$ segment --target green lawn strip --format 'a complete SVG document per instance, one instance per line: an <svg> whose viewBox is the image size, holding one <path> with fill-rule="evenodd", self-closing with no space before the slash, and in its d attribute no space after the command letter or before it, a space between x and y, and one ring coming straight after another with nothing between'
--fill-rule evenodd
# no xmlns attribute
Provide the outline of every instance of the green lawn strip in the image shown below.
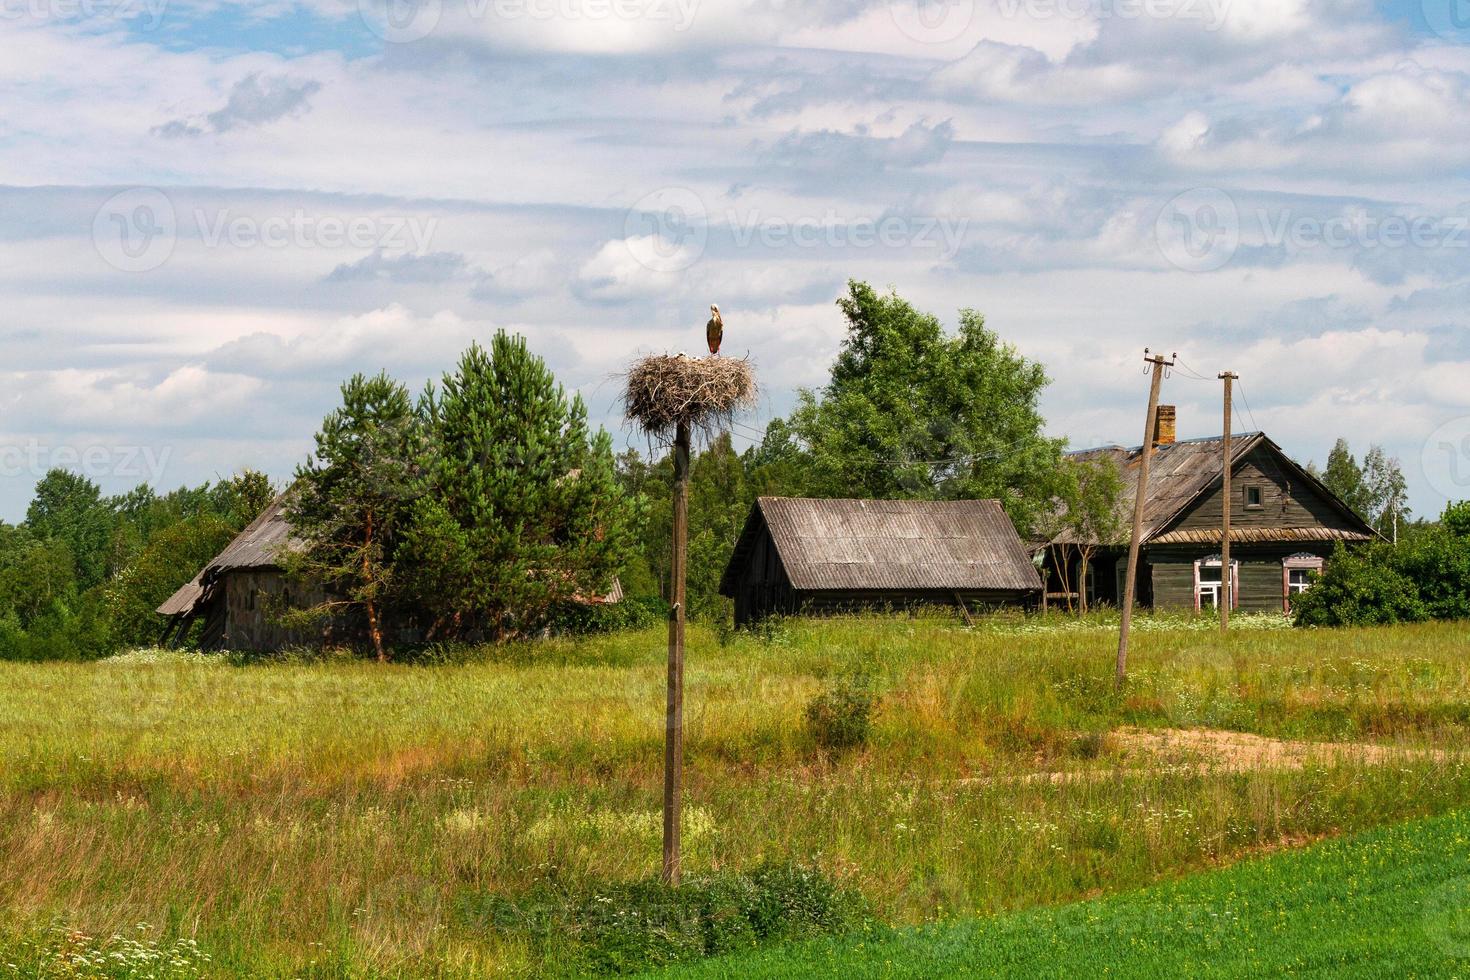
<svg viewBox="0 0 1470 980"><path fill-rule="evenodd" d="M749 955L712 960L664 974L681 977L773 977L827 975L850 977L930 977L948 975L1179 977L1273 976L1438 977L1470 976L1470 811L1394 826L1249 861L1118 896L962 923L905 930L877 929L868 934L774 948Z"/></svg>

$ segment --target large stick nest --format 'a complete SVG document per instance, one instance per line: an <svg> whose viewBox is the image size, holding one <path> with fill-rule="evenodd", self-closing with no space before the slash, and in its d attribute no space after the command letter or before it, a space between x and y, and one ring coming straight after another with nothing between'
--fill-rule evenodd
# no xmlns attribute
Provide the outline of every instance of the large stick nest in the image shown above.
<svg viewBox="0 0 1470 980"><path fill-rule="evenodd" d="M628 373L624 403L625 415L650 436L666 437L682 423L696 431L707 435L727 425L736 413L755 404L756 385L753 371L747 359L718 357L692 358L684 356L654 355L638 360Z"/></svg>

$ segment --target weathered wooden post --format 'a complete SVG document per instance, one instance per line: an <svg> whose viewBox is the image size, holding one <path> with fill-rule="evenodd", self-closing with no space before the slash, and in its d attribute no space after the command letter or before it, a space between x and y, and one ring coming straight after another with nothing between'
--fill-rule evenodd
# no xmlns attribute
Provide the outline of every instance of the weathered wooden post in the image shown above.
<svg viewBox="0 0 1470 980"><path fill-rule="evenodd" d="M671 440L674 470L670 599L665 726L663 818L663 881L677 887L681 876L680 820L682 807L683 725L688 517L688 488L693 435L717 432L740 409L754 403L755 381L748 360L659 355L641 359L630 369L624 401L625 414L653 439Z"/></svg>
<svg viewBox="0 0 1470 980"><path fill-rule="evenodd" d="M685 641L688 517L688 487L690 456L690 430L687 422L678 422L673 450L674 479L672 519L671 596L668 651L663 825L663 881L677 887L681 876L680 849L680 820L682 805L683 729L683 684Z"/></svg>

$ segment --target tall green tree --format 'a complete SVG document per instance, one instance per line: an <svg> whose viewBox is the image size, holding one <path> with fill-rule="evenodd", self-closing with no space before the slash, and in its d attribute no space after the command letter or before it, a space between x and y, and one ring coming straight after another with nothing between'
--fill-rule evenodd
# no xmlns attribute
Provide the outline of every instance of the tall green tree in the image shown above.
<svg viewBox="0 0 1470 980"><path fill-rule="evenodd" d="M84 591L102 582L109 572L110 546L114 528L114 516L96 484L82 476L60 469L52 469L37 485L34 497L27 511L25 525L37 538L62 542L68 547L75 563L78 587Z"/></svg>
<svg viewBox="0 0 1470 980"><path fill-rule="evenodd" d="M947 336L936 317L918 310L894 293L880 294L866 283L850 282L848 294L838 302L849 327L827 385L818 392L803 391L789 424L790 437L805 455L804 491L815 496L932 499L999 498L1020 529L1028 530L1056 493L1062 441L1043 437L1038 400L1048 381L1042 366L1024 358L986 327L984 317L974 310L961 310L958 334ZM779 460L781 446L764 446L765 454Z"/></svg>
<svg viewBox="0 0 1470 980"><path fill-rule="evenodd" d="M618 482L610 439L604 431L591 436L581 398L569 398L543 361L529 351L524 338L499 332L487 350L474 344L463 356L456 372L446 376L434 410L436 455L429 472L431 491L417 502L405 541L415 594L430 611L437 635L461 635L478 630L497 640L522 634L544 625L559 604L607 594L629 551L638 510Z"/></svg>
<svg viewBox="0 0 1470 980"><path fill-rule="evenodd" d="M424 448L423 424L405 387L384 374L368 377L358 374L341 387L342 405L326 417L317 436L314 456L297 470L296 481L287 498L287 515L305 548L284 558L289 574L320 589L326 597L313 611L322 616L360 611L365 620L368 636L380 662L389 657L385 637L385 612L402 602L404 582L398 572L398 544L413 502L422 490L420 474Z"/></svg>
<svg viewBox="0 0 1470 980"><path fill-rule="evenodd" d="M1330 451L1325 470L1320 474L1324 484L1345 503L1361 515L1366 515L1368 504L1364 494L1363 470L1354 456L1346 439L1339 437Z"/></svg>

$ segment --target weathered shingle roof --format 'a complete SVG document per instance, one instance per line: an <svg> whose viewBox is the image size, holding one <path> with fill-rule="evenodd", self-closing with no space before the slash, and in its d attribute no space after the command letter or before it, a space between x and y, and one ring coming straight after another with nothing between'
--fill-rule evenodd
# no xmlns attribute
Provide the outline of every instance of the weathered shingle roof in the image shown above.
<svg viewBox="0 0 1470 980"><path fill-rule="evenodd" d="M280 556L285 552L300 549L301 543L293 537L284 513L285 495L281 494L217 556L188 583L175 592L157 611L160 615L173 616L188 614L205 597L207 584L222 572L245 569L278 568Z"/></svg>
<svg viewBox="0 0 1470 980"><path fill-rule="evenodd" d="M1209 543L1209 534L1218 543L1220 532L1168 531L1170 524L1198 497L1222 481L1223 437L1208 437L1159 445L1154 447L1143 517L1143 541L1150 543ZM1120 519L1131 525L1143 447L1109 446L1070 453L1070 459L1111 461L1120 471L1123 486L1117 504ZM1263 446L1299 479L1307 483L1357 524L1363 521L1318 480L1290 459L1275 443L1259 431L1234 436L1231 447L1233 464ZM1369 540L1371 533L1332 530L1327 528L1280 528L1258 529L1232 528L1231 541ZM1062 534L1053 543L1078 544L1074 535Z"/></svg>
<svg viewBox="0 0 1470 980"><path fill-rule="evenodd" d="M930 501L837 500L761 497L755 505L722 582L722 592L733 592L741 567L763 526L768 528L792 587L800 591L845 590L1033 591L1040 588L1039 576L1008 517L996 500Z"/></svg>

